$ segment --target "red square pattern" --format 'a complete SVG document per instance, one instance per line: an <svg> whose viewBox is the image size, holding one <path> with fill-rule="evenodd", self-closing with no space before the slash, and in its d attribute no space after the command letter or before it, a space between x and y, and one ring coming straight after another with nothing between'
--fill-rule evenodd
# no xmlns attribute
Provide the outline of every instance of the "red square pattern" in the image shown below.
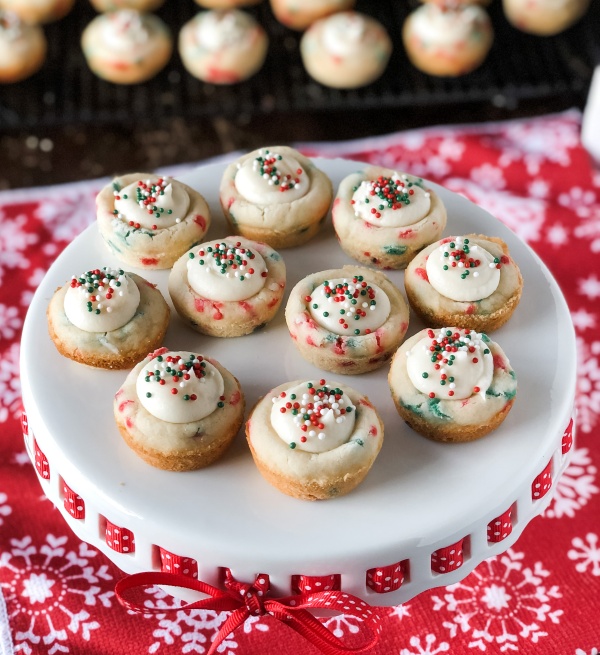
<svg viewBox="0 0 600 655"><path fill-rule="evenodd" d="M543 470L533 481L531 491L533 500L537 500L543 497L551 489L552 483L552 475L551 473L552 463L551 459Z"/></svg>
<svg viewBox="0 0 600 655"><path fill-rule="evenodd" d="M573 419L572 417L569 423L562 438L562 453L563 455L569 452L572 447L573 443Z"/></svg>
<svg viewBox="0 0 600 655"><path fill-rule="evenodd" d="M373 568L368 570L366 576L366 583L368 587L377 593L387 593L399 589L404 580L404 562L398 562L387 566Z"/></svg>
<svg viewBox="0 0 600 655"><path fill-rule="evenodd" d="M444 574L456 570L462 566L464 560L463 557L463 545L464 539L462 539L457 542L449 546L438 549L431 555L431 567L433 572Z"/></svg>
<svg viewBox="0 0 600 655"><path fill-rule="evenodd" d="M49 481L50 477L50 469L48 461L46 457L39 447L36 440L34 440L35 467L40 477Z"/></svg>
<svg viewBox="0 0 600 655"><path fill-rule="evenodd" d="M76 493L63 481L63 485L64 507L71 516L76 519L85 519L85 503L81 497Z"/></svg>
<svg viewBox="0 0 600 655"><path fill-rule="evenodd" d="M22 433L24 438L28 437L29 434L28 423L27 415L23 407L21 415L21 421Z"/></svg>
<svg viewBox="0 0 600 655"><path fill-rule="evenodd" d="M487 527L487 541L491 543L496 543L502 541L512 533L512 507L511 507L502 514L491 521L489 523Z"/></svg>
<svg viewBox="0 0 600 655"><path fill-rule="evenodd" d="M309 592L314 592L334 590L339 591L341 583L341 576L338 574L330 574L332 575L316 576L292 575L292 593L299 594Z"/></svg>

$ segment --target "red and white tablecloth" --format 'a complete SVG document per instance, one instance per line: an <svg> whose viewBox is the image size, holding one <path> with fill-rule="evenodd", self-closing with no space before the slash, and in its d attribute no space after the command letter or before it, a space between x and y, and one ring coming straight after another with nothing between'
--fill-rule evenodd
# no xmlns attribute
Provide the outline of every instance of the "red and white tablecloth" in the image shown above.
<svg viewBox="0 0 600 655"><path fill-rule="evenodd" d="M418 130L358 142L304 145L306 154L353 158L424 176L465 195L498 217L534 248L555 275L567 298L577 332L579 363L577 406L578 432L571 465L558 484L556 496L544 516L534 520L511 550L482 564L462 582L425 593L405 605L384 610L383 633L374 655L434 655L440 653L511 653L543 655L598 655L600 648L600 501L598 471L600 460L600 171L594 169L579 140L580 116L576 111L561 115L499 124ZM115 601L114 584L123 574L98 551L77 539L43 494L22 442L20 419L19 346L21 327L33 292L56 255L94 218L94 196L102 181L0 193L0 519L0 653L85 653L89 655L133 653L205 653L214 634L227 618L227 614L200 610L145 616L129 614ZM269 617L254 617L221 644L217 652L227 655L316 655L316 649ZM362 628L356 619L342 616L327 621L336 635L351 636ZM158 590L150 597L156 606L172 600Z"/></svg>

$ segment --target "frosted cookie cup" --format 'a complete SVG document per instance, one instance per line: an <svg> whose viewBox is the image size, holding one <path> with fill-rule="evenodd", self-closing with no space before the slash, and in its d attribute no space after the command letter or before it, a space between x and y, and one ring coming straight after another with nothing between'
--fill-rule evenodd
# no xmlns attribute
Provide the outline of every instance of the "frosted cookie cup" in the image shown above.
<svg viewBox="0 0 600 655"><path fill-rule="evenodd" d="M355 266L346 266L341 269L335 269L314 273L299 281L292 290L286 306L285 316L290 335L303 358L318 368L340 374L361 374L381 367L392 355L402 341L408 327L409 313L407 304L400 292L382 272Z"/></svg>
<svg viewBox="0 0 600 655"><path fill-rule="evenodd" d="M185 67L196 78L214 84L234 84L247 79L256 73L263 65L268 49L268 37L261 25L248 13L234 9L226 11L205 11L198 14L182 27L179 36L179 52Z"/></svg>
<svg viewBox="0 0 600 655"><path fill-rule="evenodd" d="M103 12L114 11L122 9L132 9L143 12L149 12L157 10L164 2L164 0L89 0L97 12Z"/></svg>
<svg viewBox="0 0 600 655"><path fill-rule="evenodd" d="M26 23L33 25L41 23L47 23L61 19L70 12L74 4L75 0L0 0L0 8L15 13Z"/></svg>
<svg viewBox="0 0 600 655"><path fill-rule="evenodd" d="M207 203L201 194L185 184L167 177L145 173L134 173L117 177L100 192L96 199L97 220L100 233L112 253L121 261L137 268L158 269L171 268L176 260L194 244L201 241L210 225L210 213Z"/></svg>
<svg viewBox="0 0 600 655"><path fill-rule="evenodd" d="M517 306L522 294L523 281L519 268L510 255L506 244L498 238L470 234L465 236L447 237L427 247L414 258L406 270L404 279L406 292L410 305L427 325L441 327L447 325L487 332L496 330L509 320Z"/></svg>
<svg viewBox="0 0 600 655"><path fill-rule="evenodd" d="M494 36L491 21L485 9L475 4L465 5L450 4L441 6L434 2L428 2L410 13L404 23L402 35L407 54L415 67L428 74L439 76L459 76L470 72L482 64L492 45Z"/></svg>
<svg viewBox="0 0 600 655"><path fill-rule="evenodd" d="M277 20L287 27L292 29L301 31L306 29L315 21L336 12L352 9L356 3L356 0L270 0L271 7Z"/></svg>
<svg viewBox="0 0 600 655"><path fill-rule="evenodd" d="M246 436L254 461L265 480L287 495L304 500L324 500L346 494L363 481L379 453L383 440L383 423L369 399L347 386L321 380L287 382L273 389L257 403L246 423Z"/></svg>
<svg viewBox="0 0 600 655"><path fill-rule="evenodd" d="M196 246L186 253L175 263L169 278L169 292L176 311L192 328L201 333L219 337L235 337L245 335L265 326L276 315L282 300L286 282L286 269L282 258L277 252L265 244L252 241L239 237L228 237Z"/></svg>
<svg viewBox="0 0 600 655"><path fill-rule="evenodd" d="M162 342L168 327L170 310L160 292L153 285L136 274L106 267L101 269L93 269L73 278L53 295L47 310L49 334L58 351L64 356L90 366L111 369L127 369L134 365L150 350L157 348Z"/></svg>
<svg viewBox="0 0 600 655"><path fill-rule="evenodd" d="M436 441L453 442L466 442L480 438L495 429L504 421L514 402L517 389L516 375L502 349L485 335L468 329L444 328L434 330L426 328L407 340L398 350L393 359L388 378L393 400L400 416L418 433Z"/></svg>
<svg viewBox="0 0 600 655"><path fill-rule="evenodd" d="M39 26L26 24L14 13L0 9L0 83L14 83L30 77L43 65L46 57L47 43L43 30Z"/></svg>
<svg viewBox="0 0 600 655"><path fill-rule="evenodd" d="M503 8L506 18L513 26L522 31L540 36L549 36L557 34L565 30L578 21L586 13L591 0L503 0Z"/></svg>
<svg viewBox="0 0 600 655"><path fill-rule="evenodd" d="M115 395L114 414L118 428L128 446L147 463L157 468L173 471L195 470L210 465L223 455L242 425L245 405L243 395L237 379L216 361L196 353L170 351L165 347L153 352L135 366Z"/></svg>
<svg viewBox="0 0 600 655"><path fill-rule="evenodd" d="M315 22L301 38L300 50L304 66L313 79L327 86L337 88L357 88L371 83L382 75L388 63L392 50L392 42L385 28L377 21L369 16L356 12L341 12Z"/></svg>
<svg viewBox="0 0 600 655"><path fill-rule="evenodd" d="M115 84L135 84L143 82L155 76L169 61L172 51L172 37L166 25L159 17L152 14L139 12L132 9L123 9L102 14L93 19L86 27L81 38L82 49L90 69L99 77Z"/></svg>
<svg viewBox="0 0 600 655"><path fill-rule="evenodd" d="M308 159L292 148L281 146L274 146L253 151L227 166L220 187L220 204L233 232L253 240L263 242L276 249L292 247L304 244L318 232L326 217L332 198L332 184L326 174L321 171Z"/></svg>
<svg viewBox="0 0 600 655"><path fill-rule="evenodd" d="M383 268L404 269L417 252L440 237L446 224L446 210L439 196L420 178L381 167L368 167L344 178L340 183L332 210L332 220L337 237L344 252L360 262Z"/></svg>

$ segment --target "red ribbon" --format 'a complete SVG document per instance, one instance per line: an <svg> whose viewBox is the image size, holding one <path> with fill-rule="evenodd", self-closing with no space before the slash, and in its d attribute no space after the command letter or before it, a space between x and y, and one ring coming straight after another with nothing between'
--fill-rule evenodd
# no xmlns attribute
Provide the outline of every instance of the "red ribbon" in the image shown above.
<svg viewBox="0 0 600 655"><path fill-rule="evenodd" d="M139 613L165 613L171 611L199 609L232 612L214 639L207 655L214 655L220 643L250 616L269 615L289 626L327 655L363 654L373 648L379 639L380 627L380 617L373 607L353 595L340 591L324 591L294 595L275 599L266 597L269 590L268 575L258 575L253 585L236 581L227 571L224 591L202 581L176 574L160 572L145 572L128 576L118 581L115 588L116 597L123 607ZM155 608L128 601L124 596L129 590L149 585L168 585L196 591L208 595L208 598L173 608ZM368 642L358 647L349 647L332 634L325 626L310 613L307 609L326 609L353 616L363 623L367 634Z"/></svg>

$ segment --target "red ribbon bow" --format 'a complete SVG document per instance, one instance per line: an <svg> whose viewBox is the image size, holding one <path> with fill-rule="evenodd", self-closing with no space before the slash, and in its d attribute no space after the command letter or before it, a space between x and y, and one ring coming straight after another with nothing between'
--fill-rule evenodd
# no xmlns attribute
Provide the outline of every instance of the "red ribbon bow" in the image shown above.
<svg viewBox="0 0 600 655"><path fill-rule="evenodd" d="M353 595L340 591L326 591L299 594L276 599L267 597L269 586L268 576L259 574L253 584L240 583L227 571L224 591L202 581L176 574L160 572L148 572L131 575L118 581L115 588L116 597L122 606L139 613L164 613L172 611L199 609L232 612L214 639L207 655L214 655L220 643L250 616L270 615L292 628L327 655L357 655L369 651L378 641L380 629L380 617L373 607ZM210 597L179 607L163 608L148 607L128 600L123 596L127 591L149 585L167 585L197 591ZM332 634L323 624L306 610L310 608L331 610L353 616L363 623L366 629L368 642L358 647L349 647Z"/></svg>

